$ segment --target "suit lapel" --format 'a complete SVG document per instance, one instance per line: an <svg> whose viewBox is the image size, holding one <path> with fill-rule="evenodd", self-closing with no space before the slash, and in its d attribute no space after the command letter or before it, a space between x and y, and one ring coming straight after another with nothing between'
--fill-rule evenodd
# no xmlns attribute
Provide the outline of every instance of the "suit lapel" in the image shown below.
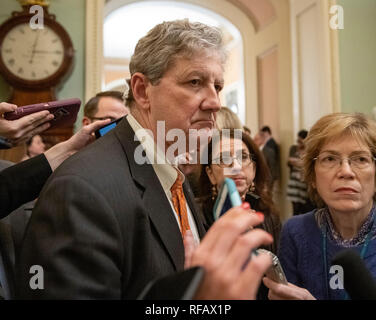
<svg viewBox="0 0 376 320"><path fill-rule="evenodd" d="M129 167L132 177L136 182L139 188L144 190L142 197L144 205L155 228L174 265L177 270L182 270L184 265L184 248L180 231L170 204L151 164L138 164L135 162L134 155L136 148L141 148L139 141L134 141L135 135L127 120L124 118L114 130L115 134L122 145L128 159Z"/></svg>

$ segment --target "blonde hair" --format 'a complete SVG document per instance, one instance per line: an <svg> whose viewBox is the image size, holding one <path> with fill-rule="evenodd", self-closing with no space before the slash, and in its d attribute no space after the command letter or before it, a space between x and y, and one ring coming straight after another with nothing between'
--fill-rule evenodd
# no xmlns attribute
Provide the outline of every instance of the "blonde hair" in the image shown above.
<svg viewBox="0 0 376 320"><path fill-rule="evenodd" d="M324 203L317 191L313 186L315 181L315 163L313 159L319 155L324 144L330 141L344 136L349 135L368 146L371 153L374 157L376 154L376 122L368 118L364 114L358 113L333 113L320 118L313 126L309 132L307 137L304 142L305 144L305 152L303 158L304 179L307 184L309 197L319 206L323 206Z"/></svg>
<svg viewBox="0 0 376 320"><path fill-rule="evenodd" d="M197 22L191 22L187 19L164 22L157 25L147 33L147 35L140 39L137 44L133 55L132 55L129 67L131 76L138 71L143 74L148 78L152 85L157 85L164 74L177 57L181 57L190 58L195 54L207 51L212 53L213 51L220 55L223 65L226 59L226 53L223 45L222 34L219 28L213 27ZM128 81L129 89L126 99L126 105L130 107L134 99L129 79Z"/></svg>
<svg viewBox="0 0 376 320"><path fill-rule="evenodd" d="M226 107L221 107L221 109L217 112L216 117L216 122L217 128L218 130L227 129L243 129L243 126L239 118L233 111Z"/></svg>

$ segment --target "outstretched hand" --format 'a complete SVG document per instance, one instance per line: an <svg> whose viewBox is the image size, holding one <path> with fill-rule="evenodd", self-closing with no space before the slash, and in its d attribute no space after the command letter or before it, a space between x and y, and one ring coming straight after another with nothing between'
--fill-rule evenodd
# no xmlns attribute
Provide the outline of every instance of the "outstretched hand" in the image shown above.
<svg viewBox="0 0 376 320"><path fill-rule="evenodd" d="M94 132L101 127L111 122L110 118L105 120L96 121L88 125L83 127L75 134L69 139L54 146L45 152L45 155L49 163L52 170L53 171L66 159L87 145L91 143L95 139Z"/></svg>
<svg viewBox="0 0 376 320"><path fill-rule="evenodd" d="M267 245L273 242L272 236L263 230L252 228L263 222L263 217L255 214L250 213L249 207L246 209L241 206L231 209L217 221L213 224L199 246L192 249L192 243L189 236L185 238L184 244L186 249L186 267L202 266L205 271L204 279L194 299L255 299L262 277L271 264L271 260L270 256L265 254L253 255L250 260L251 251L263 245Z"/></svg>
<svg viewBox="0 0 376 320"><path fill-rule="evenodd" d="M7 120L3 118L3 114L7 112L11 112L16 110L18 106L4 102L0 102L0 136L4 137L14 146L19 144L44 131L50 127L50 121L55 117L47 111L42 111L28 115L16 120Z"/></svg>

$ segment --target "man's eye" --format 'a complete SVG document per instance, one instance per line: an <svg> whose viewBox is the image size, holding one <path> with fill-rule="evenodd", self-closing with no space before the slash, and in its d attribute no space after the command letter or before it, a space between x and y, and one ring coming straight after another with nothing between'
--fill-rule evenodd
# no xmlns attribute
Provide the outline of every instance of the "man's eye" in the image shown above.
<svg viewBox="0 0 376 320"><path fill-rule="evenodd" d="M201 83L199 79L192 79L190 82L190 84L194 85L192 86L197 86Z"/></svg>
<svg viewBox="0 0 376 320"><path fill-rule="evenodd" d="M215 88L217 92L219 92L223 89L222 85L215 85Z"/></svg>

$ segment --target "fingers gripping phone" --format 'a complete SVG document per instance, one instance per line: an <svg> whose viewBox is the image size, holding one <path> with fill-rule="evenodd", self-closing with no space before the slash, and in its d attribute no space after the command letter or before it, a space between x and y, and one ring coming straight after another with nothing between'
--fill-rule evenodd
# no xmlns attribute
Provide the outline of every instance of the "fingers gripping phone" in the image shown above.
<svg viewBox="0 0 376 320"><path fill-rule="evenodd" d="M77 98L71 98L73 99L68 99L41 103L23 106L18 107L15 111L5 113L3 117L7 120L16 120L28 115L38 112L46 110L55 116L50 122L51 126L48 129L59 126L68 126L73 125L77 118L77 114L80 108L81 100Z"/></svg>
<svg viewBox="0 0 376 320"><path fill-rule="evenodd" d="M214 206L213 212L214 220L218 219L226 212L233 207L242 205L242 202L240 196L237 190L235 182L229 178L225 178L225 179L218 194L218 196ZM277 256L271 252L267 250L263 249L252 250L251 256L253 254L257 255L260 253L265 253L271 256L272 260L272 266L266 271L266 276L277 283L288 284L287 280L281 265Z"/></svg>
<svg viewBox="0 0 376 320"><path fill-rule="evenodd" d="M281 265L277 256L271 252L267 250L263 249L258 249L256 250L257 254L262 253L264 253L270 255L272 259L272 266L267 270L266 275L268 278L278 283L279 283L287 285L288 283L287 279Z"/></svg>

